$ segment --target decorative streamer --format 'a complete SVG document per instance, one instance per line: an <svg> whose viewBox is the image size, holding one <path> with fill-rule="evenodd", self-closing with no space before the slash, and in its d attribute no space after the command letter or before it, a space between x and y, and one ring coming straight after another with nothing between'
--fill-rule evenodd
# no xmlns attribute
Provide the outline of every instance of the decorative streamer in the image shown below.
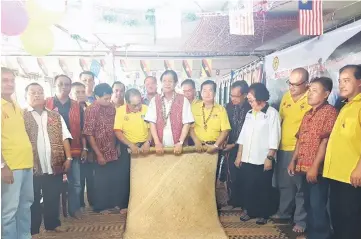
<svg viewBox="0 0 361 239"><path fill-rule="evenodd" d="M122 71L125 72L126 72L127 68L127 65L125 60L121 59L120 60L120 66Z"/></svg>
<svg viewBox="0 0 361 239"><path fill-rule="evenodd" d="M192 72L193 64L193 60L183 60L182 63L182 68L183 76L184 80L186 78L192 78Z"/></svg>
<svg viewBox="0 0 361 239"><path fill-rule="evenodd" d="M144 75L144 77L147 77L151 75L150 70L149 64L150 65L149 61L144 60L140 60L140 64L142 71Z"/></svg>
<svg viewBox="0 0 361 239"><path fill-rule="evenodd" d="M70 75L70 72L68 67L64 59L60 58L59 60L59 64L64 74L68 76Z"/></svg>
<svg viewBox="0 0 361 239"><path fill-rule="evenodd" d="M165 70L174 70L174 60L164 60L164 66Z"/></svg>
<svg viewBox="0 0 361 239"><path fill-rule="evenodd" d="M17 57L16 59L19 65L23 72L27 75L30 73L22 58L21 57Z"/></svg>
<svg viewBox="0 0 361 239"><path fill-rule="evenodd" d="M79 63L83 71L88 71L89 69L88 65L85 59L81 58L79 59Z"/></svg>
<svg viewBox="0 0 361 239"><path fill-rule="evenodd" d="M202 59L202 76L205 77L211 77L212 75L212 60L210 59Z"/></svg>
<svg viewBox="0 0 361 239"><path fill-rule="evenodd" d="M42 71L45 76L48 76L49 75L48 70L42 58L37 58L37 61L38 65Z"/></svg>

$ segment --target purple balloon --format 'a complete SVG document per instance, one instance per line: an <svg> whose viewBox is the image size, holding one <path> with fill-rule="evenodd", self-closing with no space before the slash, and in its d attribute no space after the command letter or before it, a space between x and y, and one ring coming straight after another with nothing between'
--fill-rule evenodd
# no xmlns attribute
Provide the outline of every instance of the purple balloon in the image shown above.
<svg viewBox="0 0 361 239"><path fill-rule="evenodd" d="M28 25L29 21L29 17L27 12L24 7L24 2L20 1L12 0L11 1L7 0L2 0L1 3L1 32L6 35L9 36L14 36L19 35L24 32Z"/></svg>

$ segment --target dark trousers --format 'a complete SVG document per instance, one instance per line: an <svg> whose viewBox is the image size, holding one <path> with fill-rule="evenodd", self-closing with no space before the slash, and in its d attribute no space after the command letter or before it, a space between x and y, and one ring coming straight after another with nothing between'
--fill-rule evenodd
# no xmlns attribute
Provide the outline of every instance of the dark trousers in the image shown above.
<svg viewBox="0 0 361 239"><path fill-rule="evenodd" d="M304 196L305 203L305 207L307 214L307 219L306 217L307 225L307 238L312 239L331 239L331 233L330 218L328 213L327 206L329 195L329 181L321 176L318 177L318 181L316 184L308 183L305 176L303 176L303 182L302 189Z"/></svg>
<svg viewBox="0 0 361 239"><path fill-rule="evenodd" d="M92 207L94 203L94 171L95 163L85 162L80 165L80 180L81 184L80 203L81 207L85 207L84 193L85 189L85 185L86 185L87 193L87 199L90 207L91 206Z"/></svg>
<svg viewBox="0 0 361 239"><path fill-rule="evenodd" d="M253 218L263 218L268 219L272 214L272 210L273 206L271 206L272 202L272 182L273 170L264 171L264 165L257 165L246 163L242 163L240 168L245 180L244 185L244 190L242 190L244 197L244 207L247 211L248 215Z"/></svg>
<svg viewBox="0 0 361 239"><path fill-rule="evenodd" d="M114 185L119 185L119 160L114 160L116 161L109 162L102 166L95 163L94 184L94 200L93 211L98 212L116 207L119 203L119 187Z"/></svg>
<svg viewBox="0 0 361 239"><path fill-rule="evenodd" d="M361 187L356 188L349 184L337 181L330 180L330 207L331 211L332 223L334 231L334 239L361 239Z"/></svg>
<svg viewBox="0 0 361 239"><path fill-rule="evenodd" d="M242 175L241 170L234 165L238 150L238 147L234 147L231 151L226 154L226 161L227 169L226 167L227 175L227 182L228 194L229 198L228 205L230 205L236 207L242 207L244 206L241 188L242 188L242 183L244 183L244 180L242 180Z"/></svg>
<svg viewBox="0 0 361 239"><path fill-rule="evenodd" d="M59 218L60 216L60 196L62 189L63 178L62 175L49 175L45 174L40 176L34 176L33 180L34 192L34 201L31 207L31 235L38 234L42 221L42 214L44 218L44 225L46 230L53 230L62 224L61 223ZM40 202L42 195L43 197L43 208Z"/></svg>
<svg viewBox="0 0 361 239"><path fill-rule="evenodd" d="M124 209L128 208L130 189L130 169L131 157L127 150L127 146L122 146L121 150L121 156L119 164L119 171L120 169L119 176L119 186L120 192L119 203L119 208Z"/></svg>

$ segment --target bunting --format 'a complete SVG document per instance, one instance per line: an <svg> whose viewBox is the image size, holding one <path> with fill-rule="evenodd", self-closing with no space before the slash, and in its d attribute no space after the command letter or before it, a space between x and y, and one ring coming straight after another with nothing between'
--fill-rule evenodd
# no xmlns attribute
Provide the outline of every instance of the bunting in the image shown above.
<svg viewBox="0 0 361 239"><path fill-rule="evenodd" d="M165 70L174 70L174 60L164 60L164 66Z"/></svg>
<svg viewBox="0 0 361 239"><path fill-rule="evenodd" d="M144 77L146 77L151 76L150 69L150 62L145 60L140 60L140 66L144 75Z"/></svg>
<svg viewBox="0 0 361 239"><path fill-rule="evenodd" d="M182 63L182 71L183 79L190 78L192 78L193 62L193 60L183 60Z"/></svg>
<svg viewBox="0 0 361 239"><path fill-rule="evenodd" d="M23 59L21 57L17 57L16 59L19 65L23 72L27 75L30 73L27 67L24 63Z"/></svg>
<svg viewBox="0 0 361 239"><path fill-rule="evenodd" d="M91 63L90 70L97 78L100 72L101 66L101 65L98 61L93 59Z"/></svg>
<svg viewBox="0 0 361 239"><path fill-rule="evenodd" d="M202 77L211 77L212 75L212 60L210 59L202 59L202 74L201 72Z"/></svg>
<svg viewBox="0 0 361 239"><path fill-rule="evenodd" d="M59 64L64 74L69 76L70 74L69 68L68 67L64 59L63 58L59 58Z"/></svg>
<svg viewBox="0 0 361 239"><path fill-rule="evenodd" d="M81 58L79 59L79 63L83 71L88 71L89 69L88 65L85 59Z"/></svg>
<svg viewBox="0 0 361 239"><path fill-rule="evenodd" d="M45 76L46 76L50 75L48 73L47 67L46 67L42 58L37 58L37 61L38 65L42 71Z"/></svg>

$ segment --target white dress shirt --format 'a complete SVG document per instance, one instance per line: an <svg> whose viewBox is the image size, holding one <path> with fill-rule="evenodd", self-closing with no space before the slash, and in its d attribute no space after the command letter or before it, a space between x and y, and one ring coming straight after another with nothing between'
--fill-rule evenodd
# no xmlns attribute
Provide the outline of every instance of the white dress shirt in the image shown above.
<svg viewBox="0 0 361 239"><path fill-rule="evenodd" d="M31 112L38 126L37 147L41 168L43 173L46 174L53 174L53 171L51 165L51 148L50 141L47 128L48 120L48 112L45 110L42 111L41 115L35 111L32 107L28 107L28 111ZM66 139L72 139L72 136L68 129L64 120L60 115L62 126L62 137L63 141Z"/></svg>
<svg viewBox="0 0 361 239"><path fill-rule="evenodd" d="M163 132L163 146L167 147L171 147L175 145L174 144L179 142L174 142L173 137L170 120L170 117L168 117L166 125ZM194 118L191 110L191 106L188 100L184 97L184 100L182 114L182 123L185 124L190 124L194 122ZM157 119L155 97L153 97L153 98L150 102L147 113L144 120L152 123L156 123ZM166 114L169 112L173 101L165 99L164 102L165 102Z"/></svg>
<svg viewBox="0 0 361 239"><path fill-rule="evenodd" d="M237 142L238 144L243 145L242 158L242 163L248 163L256 165L263 165L270 149L278 149L281 138L281 122L279 114L277 110L267 104L260 112L255 113L251 110L247 113L246 118Z"/></svg>

